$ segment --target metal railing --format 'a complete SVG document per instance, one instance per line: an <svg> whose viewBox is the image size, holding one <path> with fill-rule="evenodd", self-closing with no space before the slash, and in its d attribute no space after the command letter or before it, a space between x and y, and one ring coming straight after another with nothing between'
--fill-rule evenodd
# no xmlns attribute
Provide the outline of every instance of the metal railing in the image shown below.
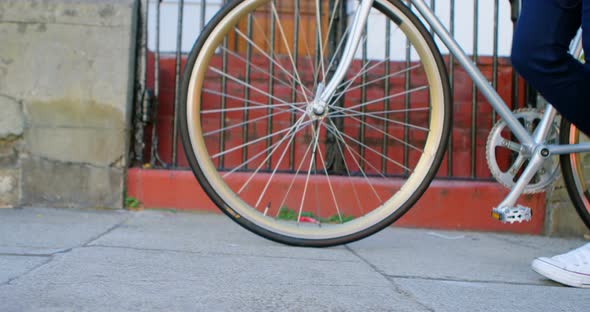
<svg viewBox="0 0 590 312"><path fill-rule="evenodd" d="M135 164L155 168L186 168L178 138L178 109L180 97L180 82L184 57L198 33L226 0L209 1L203 0L141 0L141 14L138 38L138 57L134 127L133 159ZM462 44L484 72L489 72L492 85L499 90L505 101L515 108L535 102L537 96L528 89L509 66L508 58L512 29L519 13L518 1L484 0L471 0L469 7L464 1L448 0L429 0L431 6L446 24L453 35L458 35L458 25L462 26ZM485 161L485 141L481 137L487 134L497 119L496 114L489 109L473 84L465 83L457 84L458 80L465 78L452 57L441 46L441 51L445 57L455 100L455 115L460 122L454 126L446 159L439 177L478 179L491 179ZM466 157L465 145L469 147L469 168L458 168L459 157ZM363 62L367 62L368 56L366 47L361 58ZM345 6L340 10L346 15L346 1L337 1ZM361 128L358 140L364 141ZM269 81L269 91L273 86L273 81ZM166 42L160 41L164 34ZM471 28L470 34L464 29ZM489 35L482 34L485 29ZM187 22L192 25L187 29ZM411 77L406 77L407 84ZM464 98L468 96L468 104ZM330 0L330 6L335 2Z"/></svg>

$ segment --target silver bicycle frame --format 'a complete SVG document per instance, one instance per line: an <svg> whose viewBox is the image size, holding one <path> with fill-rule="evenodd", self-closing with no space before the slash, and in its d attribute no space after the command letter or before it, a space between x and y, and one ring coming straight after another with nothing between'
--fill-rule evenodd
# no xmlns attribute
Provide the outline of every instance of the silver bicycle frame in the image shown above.
<svg viewBox="0 0 590 312"><path fill-rule="evenodd" d="M459 63L465 70L493 108L507 124L516 137L529 152L534 151L544 140L556 115L556 111L551 105L547 105L542 121L533 135L529 134L525 128L520 124L506 104L448 31L437 17L427 5L424 0L411 0L414 6ZM328 102L345 75L352 61L361 39L365 24L374 0L361 0L354 18L350 36L346 44L340 64L331 80L323 90L319 98L323 103ZM547 145L550 154L565 154L590 151L590 143L567 145Z"/></svg>
<svg viewBox="0 0 590 312"><path fill-rule="evenodd" d="M590 152L590 142L586 143L566 145L545 145L544 141L551 128L557 113L553 106L547 104L544 114L533 135L529 134L525 128L520 123L506 104L476 66L467 55L438 18L427 5L424 0L411 0L413 5L454 57L464 69L494 109L506 123L521 144L522 152L531 156L529 164L508 196L498 207L512 207L526 186L543 163L545 158L558 154L567 154L581 152ZM361 0L353 21L351 33L345 46L342 60L333 77L317 98L313 105L325 106L341 83L359 45L364 27L374 0ZM579 42L576 48L580 50Z"/></svg>

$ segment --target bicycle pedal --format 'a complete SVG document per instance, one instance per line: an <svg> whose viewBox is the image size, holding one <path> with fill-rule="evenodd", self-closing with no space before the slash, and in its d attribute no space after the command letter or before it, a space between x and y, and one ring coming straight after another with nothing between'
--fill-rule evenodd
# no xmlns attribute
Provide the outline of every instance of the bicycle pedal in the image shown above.
<svg viewBox="0 0 590 312"><path fill-rule="evenodd" d="M497 207L492 210L492 217L495 219L500 221L504 223L508 223L512 224L517 222L521 223L525 221L531 221L532 217L532 211L530 208L520 205L515 206L517 207Z"/></svg>

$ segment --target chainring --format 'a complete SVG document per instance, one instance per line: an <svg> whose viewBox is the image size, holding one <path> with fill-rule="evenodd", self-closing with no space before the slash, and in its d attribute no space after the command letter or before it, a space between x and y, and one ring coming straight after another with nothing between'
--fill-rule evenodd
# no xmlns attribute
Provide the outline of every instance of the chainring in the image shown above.
<svg viewBox="0 0 590 312"><path fill-rule="evenodd" d="M489 134L486 146L486 159L490 170L495 179L506 188L511 189L521 175L531 156L524 153L520 148L520 144L514 141L511 135L511 131L504 120L500 120L494 125ZM559 156L555 155L546 159L542 166L522 192L527 194L543 192L558 179L560 173L559 166ZM540 121L543 115L541 110L530 108L515 110L513 114L531 135ZM554 121L544 144L557 144L559 136L559 128ZM503 166L498 162L503 162ZM509 164L508 169L506 165Z"/></svg>

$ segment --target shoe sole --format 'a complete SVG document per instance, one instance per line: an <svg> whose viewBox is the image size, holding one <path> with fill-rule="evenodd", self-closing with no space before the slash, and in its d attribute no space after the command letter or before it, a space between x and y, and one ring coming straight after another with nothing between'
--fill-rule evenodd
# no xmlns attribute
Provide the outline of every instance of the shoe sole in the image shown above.
<svg viewBox="0 0 590 312"><path fill-rule="evenodd" d="M583 274L570 271L563 269L541 259L535 259L532 264L532 269L539 274L557 282L568 286L582 288L590 288L590 276ZM582 282L585 278L589 283Z"/></svg>

